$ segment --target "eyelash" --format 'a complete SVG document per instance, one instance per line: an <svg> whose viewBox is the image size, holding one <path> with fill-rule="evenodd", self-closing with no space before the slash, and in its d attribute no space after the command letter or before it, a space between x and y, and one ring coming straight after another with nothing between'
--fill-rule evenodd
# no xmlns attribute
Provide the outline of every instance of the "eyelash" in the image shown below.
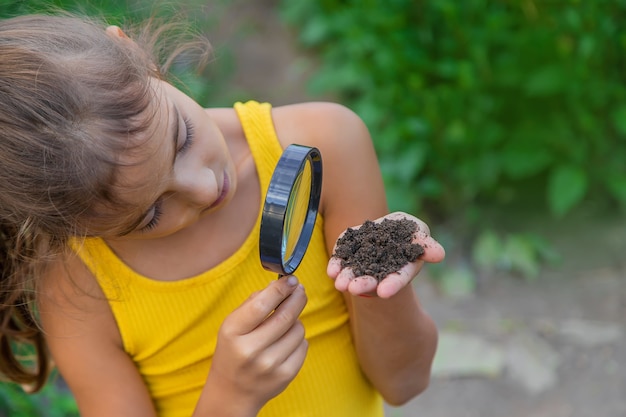
<svg viewBox="0 0 626 417"><path fill-rule="evenodd" d="M159 221L162 214L162 200L158 200L154 206L154 211L152 219L141 229L142 232L146 232L152 230L157 226ZM190 148L193 142L194 127L191 123L190 120L185 118L183 121L185 125L186 129L186 136L185 141L182 146L177 150L180 155Z"/></svg>
<svg viewBox="0 0 626 417"><path fill-rule="evenodd" d="M185 118L183 121L185 125L186 129L186 136L185 141L178 151L179 155L185 152L186 150L190 148L193 142L194 131L194 127L190 120Z"/></svg>
<svg viewBox="0 0 626 417"><path fill-rule="evenodd" d="M155 228L157 225L160 219L162 212L162 201L160 198L154 205L153 217L151 219L145 226L141 228L141 232L146 232L151 230Z"/></svg>

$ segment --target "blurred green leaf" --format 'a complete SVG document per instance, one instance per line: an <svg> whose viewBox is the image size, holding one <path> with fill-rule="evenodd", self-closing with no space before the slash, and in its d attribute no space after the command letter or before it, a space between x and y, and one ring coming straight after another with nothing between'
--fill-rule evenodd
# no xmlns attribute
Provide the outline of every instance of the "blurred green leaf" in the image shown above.
<svg viewBox="0 0 626 417"><path fill-rule="evenodd" d="M329 29L328 25L326 21L322 19L312 19L302 32L300 34L300 38L301 42L305 45L311 46L319 44L329 33Z"/></svg>
<svg viewBox="0 0 626 417"><path fill-rule="evenodd" d="M420 169L403 171L392 163L384 162L385 185L399 188L413 186L417 189L417 204L439 218L462 216L477 205L496 206L538 197L530 183L542 181L551 188L535 206L549 205L552 215L561 215L580 204L588 189L612 192L605 186L606 178L620 173L618 164L606 165L608 153L617 160L620 155L616 141L624 141L624 111L626 75L620 68L626 52L626 26L619 20L625 6L609 2L548 2L539 8L511 7L507 4L480 0L461 2L448 1L430 2L367 0L335 0L281 2L281 9L289 11L290 21L299 33L325 31L315 48L324 63L311 82L320 90L331 91L366 119L382 161L398 160L413 147L424 151ZM417 119L424 128L418 131L408 127L408 119ZM561 170L560 166L584 167L585 173Z"/></svg>
<svg viewBox="0 0 626 417"><path fill-rule="evenodd" d="M426 148L425 144L420 144L422 145L409 147L404 153L399 154L392 158L381 157L381 167L387 175L392 175L394 179L402 184L407 184L411 182L424 166L426 152Z"/></svg>
<svg viewBox="0 0 626 417"><path fill-rule="evenodd" d="M385 190L389 207L391 211L402 211L416 215L417 215L417 203L419 199L418 193L411 189L392 182Z"/></svg>
<svg viewBox="0 0 626 417"><path fill-rule="evenodd" d="M626 207L626 175L618 176L617 175L606 179L606 183L613 197L624 207Z"/></svg>
<svg viewBox="0 0 626 417"><path fill-rule="evenodd" d="M622 105L616 108L612 114L612 120L616 130L622 135L625 140L626 138L626 105Z"/></svg>
<svg viewBox="0 0 626 417"><path fill-rule="evenodd" d="M470 268L464 267L458 267L454 268L449 268L445 270L439 278L439 282L442 292L448 296L455 297L463 297L468 296L474 293L476 286L476 280L474 274Z"/></svg>
<svg viewBox="0 0 626 417"><path fill-rule="evenodd" d="M546 66L531 74L526 85L526 93L532 96L540 96L554 94L562 90L564 86L564 75L561 68L554 66Z"/></svg>
<svg viewBox="0 0 626 417"><path fill-rule="evenodd" d="M539 274L540 266L540 260L536 249L530 240L524 236L513 234L506 239L503 250L503 259L508 265L511 270L521 273L527 279L536 279Z"/></svg>
<svg viewBox="0 0 626 417"><path fill-rule="evenodd" d="M54 378L51 378L48 384L40 392L33 394L28 394L23 391L20 386L10 383L4 383L0 384L0 415L27 417L79 417L78 409L75 401L71 393Z"/></svg>
<svg viewBox="0 0 626 417"><path fill-rule="evenodd" d="M507 145L500 156L503 169L512 179L526 178L540 172L548 166L551 161L551 156L547 150L531 146L529 143L513 142Z"/></svg>
<svg viewBox="0 0 626 417"><path fill-rule="evenodd" d="M558 216L564 215L573 207L582 200L587 191L588 179L587 174L582 168L568 165L561 165L552 170L551 174L548 180L548 201L551 211Z"/></svg>
<svg viewBox="0 0 626 417"><path fill-rule="evenodd" d="M487 230L482 232L476 240L473 246L472 255L472 260L478 267L486 269L495 269L498 265L502 256L503 244L501 240L493 230Z"/></svg>
<svg viewBox="0 0 626 417"><path fill-rule="evenodd" d="M561 255L547 239L542 236L532 233L534 234L523 234L525 240L533 247L536 254L537 258L540 262L545 263L552 266L557 266L563 259Z"/></svg>

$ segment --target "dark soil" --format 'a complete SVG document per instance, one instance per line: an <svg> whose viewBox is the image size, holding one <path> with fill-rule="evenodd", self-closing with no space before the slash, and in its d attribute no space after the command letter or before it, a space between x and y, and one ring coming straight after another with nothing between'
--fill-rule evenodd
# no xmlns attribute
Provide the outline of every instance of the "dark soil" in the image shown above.
<svg viewBox="0 0 626 417"><path fill-rule="evenodd" d="M396 220L384 219L381 223L375 223L368 220L359 229L351 228L338 240L334 256L342 260L341 265L345 268L351 268L356 276L371 276L380 281L388 275L397 272L406 264L415 260L424 253L424 249L421 245L412 242L413 236L417 228L416 223L408 219L400 219Z"/></svg>

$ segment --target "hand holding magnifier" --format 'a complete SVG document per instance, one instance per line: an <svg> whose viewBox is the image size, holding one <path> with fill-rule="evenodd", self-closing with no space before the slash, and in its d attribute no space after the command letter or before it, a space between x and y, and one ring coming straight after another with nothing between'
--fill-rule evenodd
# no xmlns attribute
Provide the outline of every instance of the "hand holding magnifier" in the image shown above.
<svg viewBox="0 0 626 417"><path fill-rule="evenodd" d="M283 153L274 171L267 192L262 215L260 230L260 256L263 267L268 270L278 273L279 276L293 274L303 258L312 234L317 214L321 192L322 172L322 165L321 154L317 148L293 144L287 147Z"/></svg>

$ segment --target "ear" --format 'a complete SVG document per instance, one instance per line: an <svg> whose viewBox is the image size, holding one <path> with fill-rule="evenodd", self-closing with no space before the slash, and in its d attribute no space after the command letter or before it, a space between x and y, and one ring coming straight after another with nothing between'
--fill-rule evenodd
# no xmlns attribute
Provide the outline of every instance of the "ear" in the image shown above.
<svg viewBox="0 0 626 417"><path fill-rule="evenodd" d="M105 30L106 35L115 41L120 42L126 46L129 46L140 53L144 53L132 39L127 36L122 29L114 25L109 25ZM151 68L158 77L160 77L160 73L158 67L155 65L151 65ZM145 56L148 60L152 61L151 57Z"/></svg>
<svg viewBox="0 0 626 417"><path fill-rule="evenodd" d="M113 25L106 27L106 34L114 38L129 39L127 35L122 31L122 29L117 26Z"/></svg>

